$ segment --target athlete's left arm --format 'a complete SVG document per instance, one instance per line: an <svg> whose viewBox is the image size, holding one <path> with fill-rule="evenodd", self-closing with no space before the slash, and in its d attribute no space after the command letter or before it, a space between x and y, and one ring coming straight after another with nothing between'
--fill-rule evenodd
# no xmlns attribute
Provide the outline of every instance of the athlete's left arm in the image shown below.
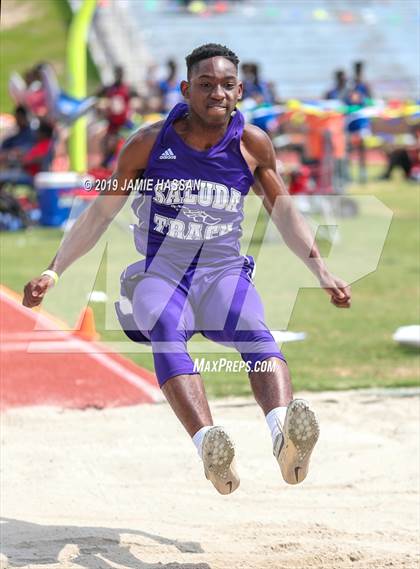
<svg viewBox="0 0 420 569"><path fill-rule="evenodd" d="M350 307L351 299L351 288L341 279L331 274L320 254L315 241L315 237L305 219L295 206L292 198L288 192L283 181L277 172L275 152L269 137L260 129L254 127L248 130L247 135L244 140L247 150L253 158L256 166L254 173L255 181L254 192L262 198L264 206L278 229L287 245L308 267L318 279L321 285L331 297L331 301L336 307L346 308Z"/></svg>

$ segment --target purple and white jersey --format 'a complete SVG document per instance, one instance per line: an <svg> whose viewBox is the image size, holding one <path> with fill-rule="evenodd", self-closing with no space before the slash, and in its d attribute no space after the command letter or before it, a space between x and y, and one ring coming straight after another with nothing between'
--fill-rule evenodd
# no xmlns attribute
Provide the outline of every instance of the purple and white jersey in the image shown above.
<svg viewBox="0 0 420 569"><path fill-rule="evenodd" d="M240 248L239 240L242 234L243 207L244 197L248 192L254 180L240 149L240 143L244 126L244 116L238 111L234 112L225 134L219 142L208 150L198 151L187 145L174 129L173 122L187 114L188 106L182 102L172 109L161 130L151 152L146 170L138 186L138 194L132 205L139 222L134 228L136 248L150 260L157 254L173 261L191 259L200 251L200 256L210 260L239 256Z"/></svg>

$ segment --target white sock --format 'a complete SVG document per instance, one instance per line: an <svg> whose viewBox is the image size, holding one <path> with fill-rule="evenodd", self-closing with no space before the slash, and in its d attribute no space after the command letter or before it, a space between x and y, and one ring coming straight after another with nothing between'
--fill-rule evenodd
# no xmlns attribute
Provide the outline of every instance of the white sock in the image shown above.
<svg viewBox="0 0 420 569"><path fill-rule="evenodd" d="M277 435L281 433L281 427L283 427L287 411L287 407L276 407L269 412L266 416L266 420L270 431L273 443L273 445L275 440Z"/></svg>
<svg viewBox="0 0 420 569"><path fill-rule="evenodd" d="M205 434L213 427L211 426L205 426L195 433L195 434L192 438L192 440L195 446L200 457L201 459L202 457L202 449L203 441Z"/></svg>

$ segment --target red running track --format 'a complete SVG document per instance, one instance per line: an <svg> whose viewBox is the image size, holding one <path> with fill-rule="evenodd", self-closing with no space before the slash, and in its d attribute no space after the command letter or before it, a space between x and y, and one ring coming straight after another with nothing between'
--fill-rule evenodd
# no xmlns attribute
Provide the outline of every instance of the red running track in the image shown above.
<svg viewBox="0 0 420 569"><path fill-rule="evenodd" d="M154 375L118 354L104 349L99 342L89 342L75 336L71 332L60 329L55 320L44 312L38 312L22 306L18 295L0 285L0 399L2 408L36 405L53 405L67 408L112 407L160 401L162 397Z"/></svg>

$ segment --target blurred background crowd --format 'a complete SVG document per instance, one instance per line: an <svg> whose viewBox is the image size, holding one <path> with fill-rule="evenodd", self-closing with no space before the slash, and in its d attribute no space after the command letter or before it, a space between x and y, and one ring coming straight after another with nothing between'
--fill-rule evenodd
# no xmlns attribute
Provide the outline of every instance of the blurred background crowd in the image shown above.
<svg viewBox="0 0 420 569"><path fill-rule="evenodd" d="M25 198L17 204L13 189L17 186L33 187L35 174L51 171L64 172L70 170L68 138L73 125L84 116L88 119L87 171L96 178L110 176L123 142L138 128L163 118L176 103L183 101L179 83L185 76L182 58L193 48L206 41L220 41L238 52L244 94L239 106L248 121L265 130L272 139L277 153L279 170L285 176L291 194L344 194L351 179L363 184L370 178L389 180L398 169L406 179L416 181L420 180L419 110L414 53L402 51L404 65L400 64L393 44L384 49L384 37L396 38L404 46L404 25L417 13L409 10L393 12L400 2L372 0L363 6L352 2L313 2L282 9L279 2L247 0L215 1L185 0L146 0L140 3L102 0L97 6L89 41L90 52L95 55L97 81L90 84L90 95L80 100L69 95L61 79L57 62L37 61L22 69L10 69L7 78L7 102L3 101L1 126L0 177L1 206L4 210L38 209ZM326 31L337 39L340 33L352 39L349 45L331 52L331 38L325 38ZM282 35L302 33L306 36L294 37L290 46L280 44ZM24 211L16 225L30 223ZM80 5L80 1L74 0L67 5L75 11ZM355 60L343 59L342 53L354 54ZM369 50L369 33L376 45ZM324 46L316 38L324 33ZM310 47L317 45L316 60ZM315 76L312 61L317 61ZM117 39L118 51L112 44ZM113 32L105 32L111 24Z"/></svg>

